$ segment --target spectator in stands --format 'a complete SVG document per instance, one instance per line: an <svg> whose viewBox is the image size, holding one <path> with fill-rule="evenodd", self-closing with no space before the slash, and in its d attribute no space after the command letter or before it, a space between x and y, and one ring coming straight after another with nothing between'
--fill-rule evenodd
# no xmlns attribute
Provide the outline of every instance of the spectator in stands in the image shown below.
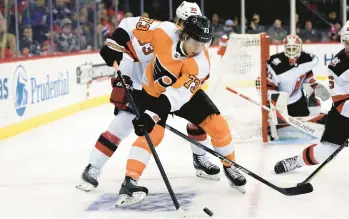
<svg viewBox="0 0 349 219"><path fill-rule="evenodd" d="M115 2L117 2L118 5L120 1L112 1L111 6L112 7L108 8L108 17L111 17L112 18L112 22L114 27L117 27L121 21L125 16L125 14L122 10L118 9L116 18L115 15Z"/></svg>
<svg viewBox="0 0 349 219"><path fill-rule="evenodd" d="M235 16L233 21L234 23L234 32L239 34L242 33L241 23L239 26L239 18L236 16ZM245 17L245 23L244 27L245 29L245 33L247 33L247 27L248 21Z"/></svg>
<svg viewBox="0 0 349 219"><path fill-rule="evenodd" d="M62 20L60 24L60 28L62 29L62 32L57 35L56 42L57 46L57 50L61 52L70 52L78 50L77 39L76 35L72 33L72 23L70 19L68 18L66 18Z"/></svg>
<svg viewBox="0 0 349 219"><path fill-rule="evenodd" d="M312 23L310 20L307 20L305 23L305 29L301 30L300 34L299 34L303 42L307 43L312 42L317 42L321 40L321 33L314 29L313 30Z"/></svg>
<svg viewBox="0 0 349 219"><path fill-rule="evenodd" d="M23 56L27 56L40 55L41 51L41 48L40 43L34 40L33 39L32 29L31 26L24 26L23 29L23 37L20 42L20 49L21 53Z"/></svg>
<svg viewBox="0 0 349 219"><path fill-rule="evenodd" d="M334 24L339 23L339 20L337 19L336 12L334 11L330 11L328 14L328 20L331 24L336 25Z"/></svg>
<svg viewBox="0 0 349 219"><path fill-rule="evenodd" d="M330 29L328 33L329 39L331 41L340 41L340 38L341 24L338 22L334 24Z"/></svg>
<svg viewBox="0 0 349 219"><path fill-rule="evenodd" d="M213 34L212 45L218 45L219 42L221 37L223 34L223 28L222 24L219 23L219 18L218 14L214 13L212 16L211 21L211 26Z"/></svg>
<svg viewBox="0 0 349 219"><path fill-rule="evenodd" d="M16 44L15 37L13 34L7 32L7 20L3 17L1 15L0 20L0 59L8 58L12 58L15 57L16 48Z"/></svg>
<svg viewBox="0 0 349 219"><path fill-rule="evenodd" d="M98 16L97 33L97 44L98 48L101 48L103 45L107 37L109 37L112 33L114 29L110 19L108 18L106 9L102 9L104 10L99 11Z"/></svg>
<svg viewBox="0 0 349 219"><path fill-rule="evenodd" d="M131 12L127 12L125 15L126 19L128 17L133 17L133 13Z"/></svg>
<svg viewBox="0 0 349 219"><path fill-rule="evenodd" d="M76 29L76 32L80 34L78 34L80 42L80 50L91 49L93 44L93 33L91 25L90 26L87 20L87 16L82 14L80 16L80 27Z"/></svg>
<svg viewBox="0 0 349 219"><path fill-rule="evenodd" d="M265 32L265 27L259 24L260 22L260 17L257 13L253 14L252 19L250 23L250 24L249 28L248 33L253 34L257 34L263 32Z"/></svg>
<svg viewBox="0 0 349 219"><path fill-rule="evenodd" d="M52 12L53 16L53 22L54 24L59 26L60 25L60 21L64 19L65 18L71 18L72 14L72 11L65 5L65 1L63 0L56 0L56 5Z"/></svg>
<svg viewBox="0 0 349 219"><path fill-rule="evenodd" d="M149 18L149 14L147 12L143 12L142 16L148 18Z"/></svg>
<svg viewBox="0 0 349 219"><path fill-rule="evenodd" d="M281 24L281 20L279 19L275 19L274 24L272 27L268 28L267 32L270 37L271 42L274 43L281 43L286 36L287 36L287 32L286 30L282 28Z"/></svg>
<svg viewBox="0 0 349 219"><path fill-rule="evenodd" d="M225 24L223 28L223 34L228 36L232 33L234 33L234 24L233 20L229 19L225 21Z"/></svg>
<svg viewBox="0 0 349 219"><path fill-rule="evenodd" d="M23 20L23 25L29 25L32 27L33 35L33 39L39 42L40 43L44 42L46 40L46 36L45 35L48 31L49 27L47 24L47 17L48 15L47 10L45 7L45 0L36 0L34 1L29 3L29 7L24 11Z"/></svg>
<svg viewBox="0 0 349 219"><path fill-rule="evenodd" d="M299 20L299 15L297 14L295 15L296 25L296 34L299 35L301 30L301 26Z"/></svg>

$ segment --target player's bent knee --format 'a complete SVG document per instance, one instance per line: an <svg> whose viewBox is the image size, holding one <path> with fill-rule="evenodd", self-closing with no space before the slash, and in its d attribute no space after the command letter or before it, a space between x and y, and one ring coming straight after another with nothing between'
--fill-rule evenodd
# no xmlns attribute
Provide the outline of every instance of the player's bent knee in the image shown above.
<svg viewBox="0 0 349 219"><path fill-rule="evenodd" d="M191 123L188 123L187 126L187 133L189 137L197 141L203 141L207 139L207 133L201 128Z"/></svg>
<svg viewBox="0 0 349 219"><path fill-rule="evenodd" d="M159 125L155 125L153 129L149 134L149 136L151 140L154 147L158 146L161 142L164 136L164 127L163 127ZM140 138L139 136L133 145L133 146L137 146L147 150L150 154L151 152L145 138L145 136L141 136Z"/></svg>
<svg viewBox="0 0 349 219"><path fill-rule="evenodd" d="M230 131L227 121L224 119L222 115L218 114L213 114L206 118L200 125L201 128L206 131L206 132L211 138L212 144L219 147L228 145L232 141L232 137Z"/></svg>

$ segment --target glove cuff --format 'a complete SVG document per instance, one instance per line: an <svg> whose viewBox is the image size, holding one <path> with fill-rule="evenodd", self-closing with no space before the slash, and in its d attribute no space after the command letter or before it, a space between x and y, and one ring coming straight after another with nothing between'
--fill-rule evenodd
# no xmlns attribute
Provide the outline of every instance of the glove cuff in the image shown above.
<svg viewBox="0 0 349 219"><path fill-rule="evenodd" d="M147 110L144 112L144 113L150 116L150 117L154 122L155 124L162 119L155 113L151 111Z"/></svg>

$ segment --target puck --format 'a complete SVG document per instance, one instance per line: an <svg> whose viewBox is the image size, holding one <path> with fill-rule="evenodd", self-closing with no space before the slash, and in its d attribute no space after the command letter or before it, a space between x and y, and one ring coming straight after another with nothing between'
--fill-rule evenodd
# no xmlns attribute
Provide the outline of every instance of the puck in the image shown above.
<svg viewBox="0 0 349 219"><path fill-rule="evenodd" d="M205 213L211 217L213 216L213 212L209 209L206 207L202 210L205 212Z"/></svg>

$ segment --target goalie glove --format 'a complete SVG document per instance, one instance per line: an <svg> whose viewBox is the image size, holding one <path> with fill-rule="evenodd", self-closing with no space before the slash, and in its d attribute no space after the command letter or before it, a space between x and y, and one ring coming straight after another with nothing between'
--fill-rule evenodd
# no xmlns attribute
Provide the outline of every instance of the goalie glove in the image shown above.
<svg viewBox="0 0 349 219"><path fill-rule="evenodd" d="M331 95L327 88L323 85L319 83L317 83L315 90L315 96L319 97L322 101L324 101L328 100L331 96Z"/></svg>
<svg viewBox="0 0 349 219"><path fill-rule="evenodd" d="M111 80L112 90L110 98L110 102L114 104L119 110L126 110L128 107L128 100L127 95L124 88L123 88L120 77L112 77ZM130 77L123 75L123 79L126 86L128 90L132 92L133 88L133 83Z"/></svg>

